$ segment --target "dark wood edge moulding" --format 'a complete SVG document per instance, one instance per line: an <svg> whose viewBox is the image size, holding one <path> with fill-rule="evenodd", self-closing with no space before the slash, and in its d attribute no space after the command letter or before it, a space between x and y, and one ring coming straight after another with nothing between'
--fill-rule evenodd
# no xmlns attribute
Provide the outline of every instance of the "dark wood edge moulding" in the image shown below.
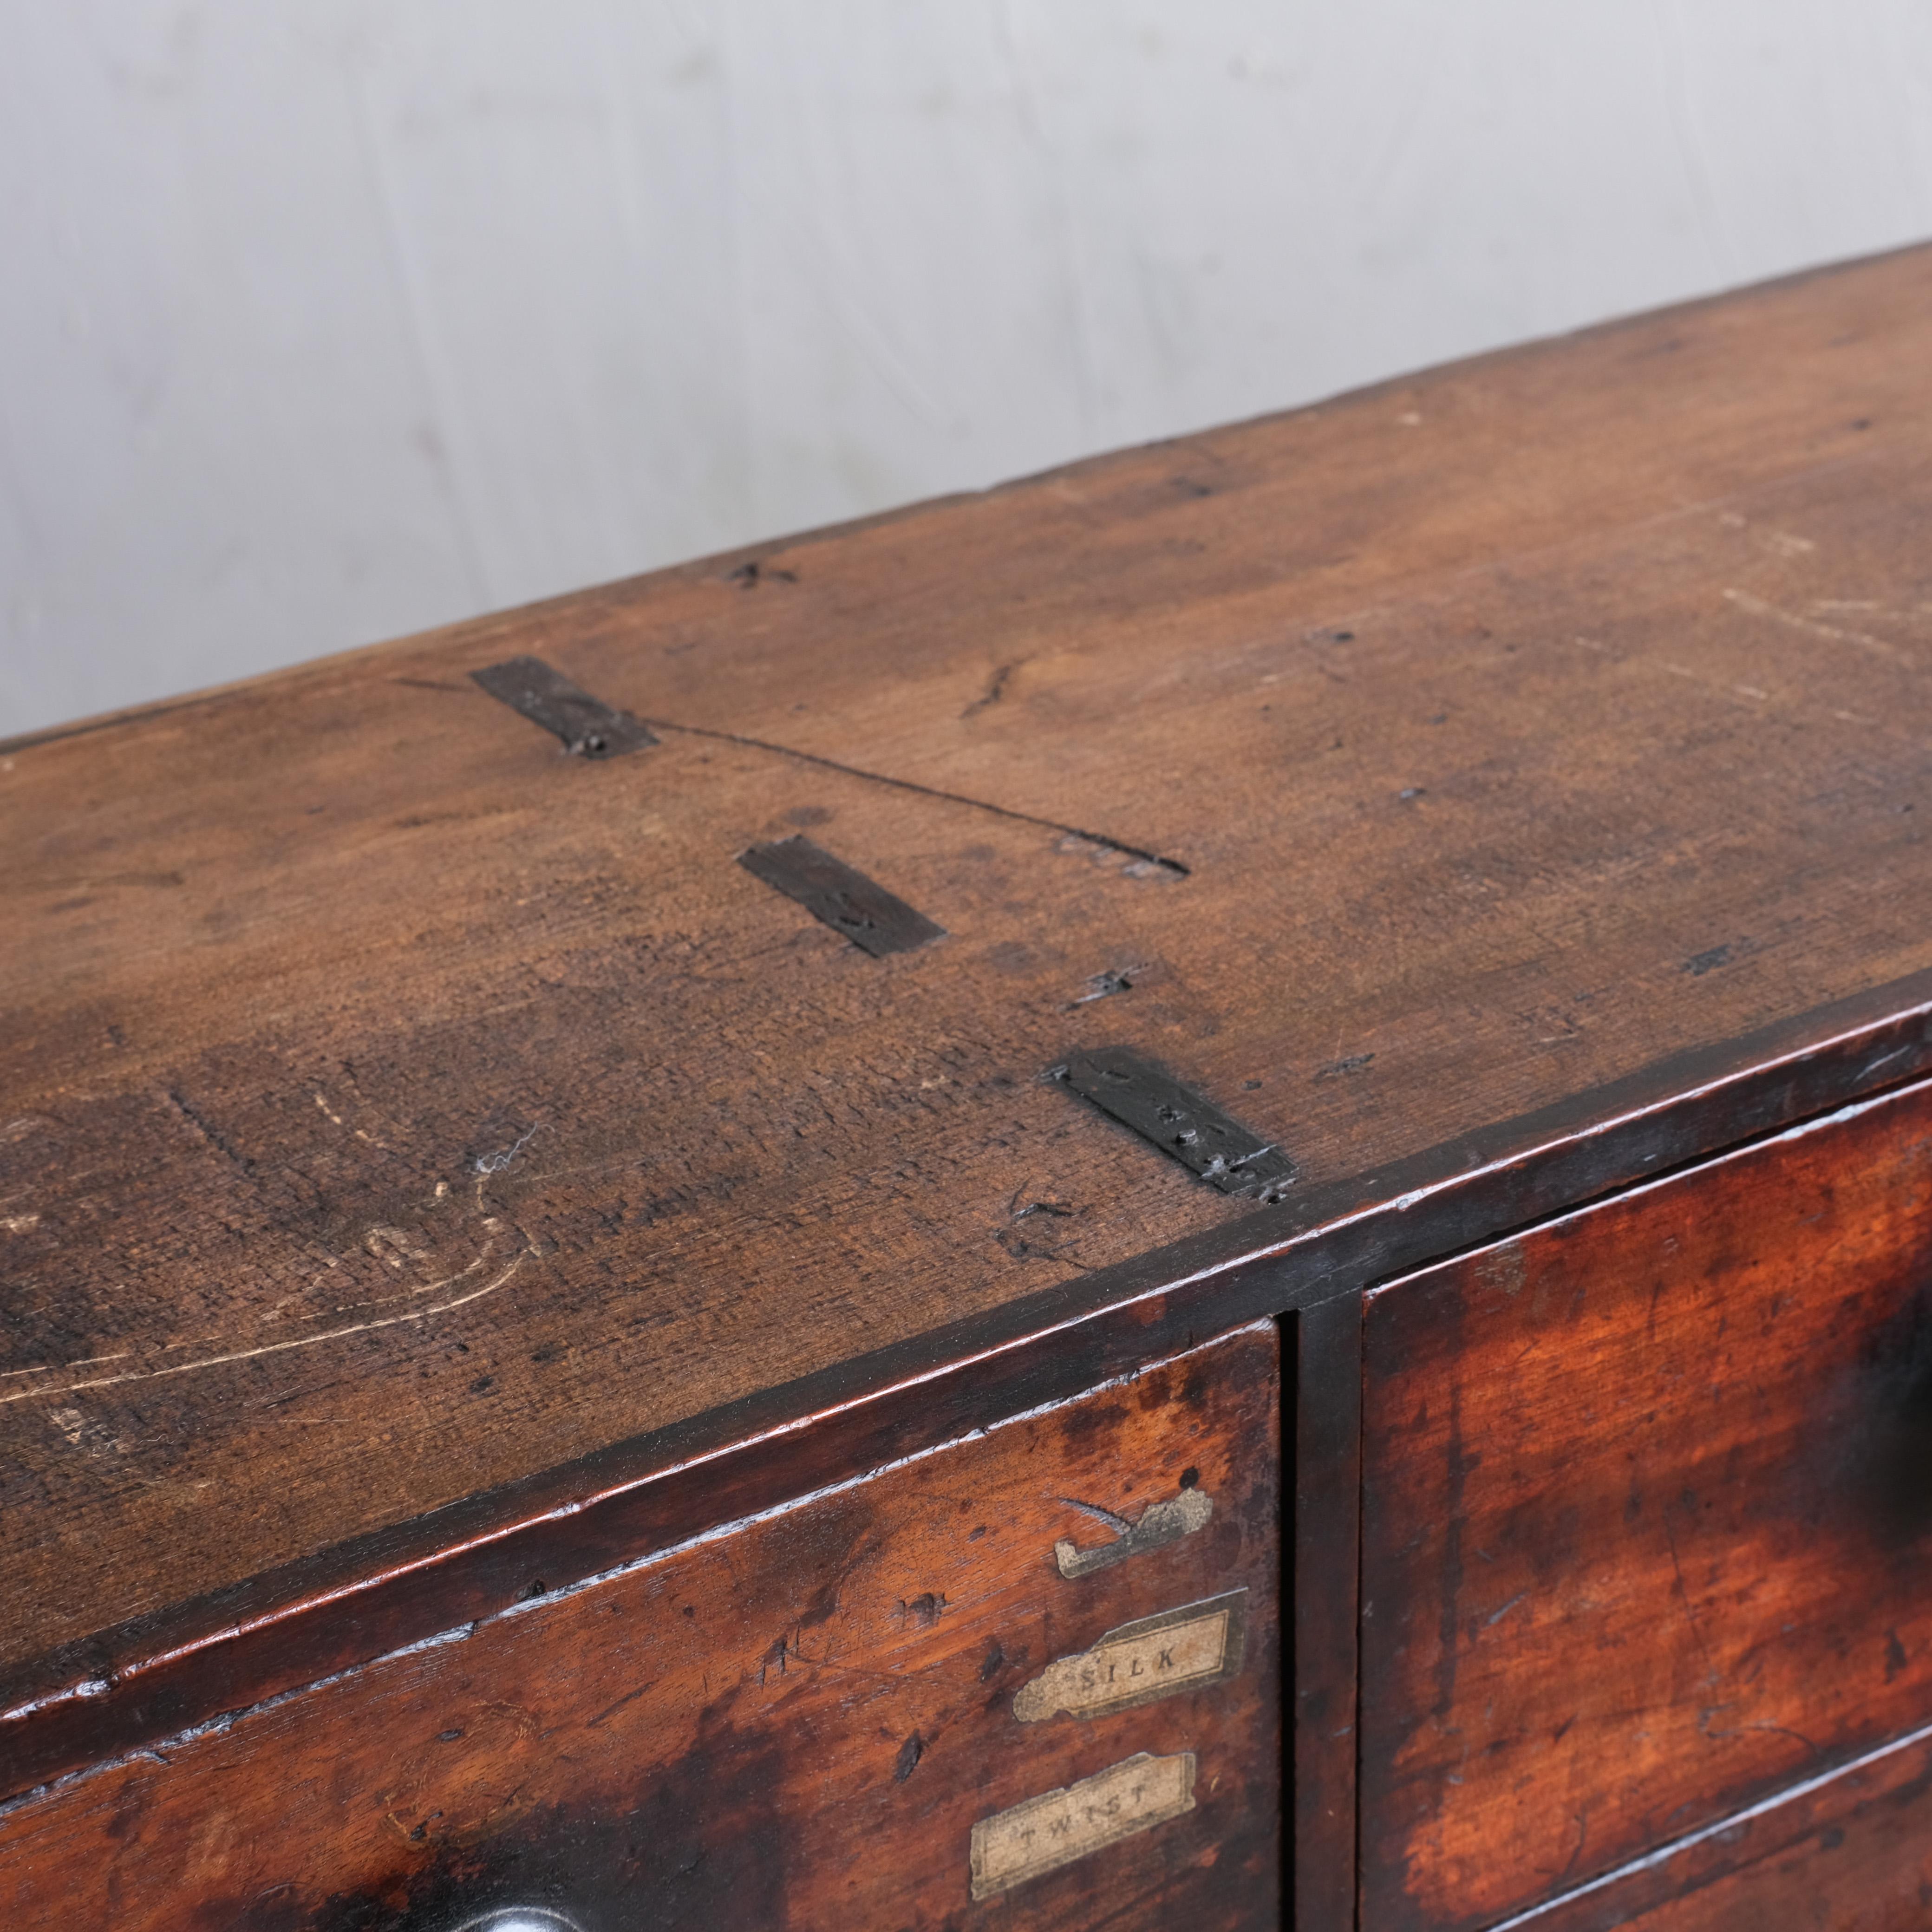
<svg viewBox="0 0 1932 1932"><path fill-rule="evenodd" d="M582 1458L64 1646L0 1678L0 1802L489 1616L532 1594L570 1585L827 1484L1061 1399L1250 1321L1314 1307L1366 1285L1932 1072L1932 969L1729 1042L1672 1054L1622 1079L1347 1181L1319 1185L1234 1222Z"/></svg>
<svg viewBox="0 0 1932 1932"><path fill-rule="evenodd" d="M1807 1846L1840 1854L1847 1834L1840 1821L1860 1805L1872 1809L1918 1798L1925 1788L1932 1726L1922 1726L1848 1759L1842 1760L1568 1890L1544 1898L1487 1928L1487 1932L1615 1932L1695 1898L1699 1893L1758 1867L1798 1868Z"/></svg>
<svg viewBox="0 0 1932 1932"><path fill-rule="evenodd" d="M1339 1295L1298 1312L1288 1342L1292 1410L1284 1436L1295 1460L1282 1488L1287 1505L1284 1616L1289 1620L1290 1720L1286 1744L1288 1925L1339 1931L1356 1923L1358 1854L1359 1617L1362 1446L1364 1296L1357 1292Z"/></svg>

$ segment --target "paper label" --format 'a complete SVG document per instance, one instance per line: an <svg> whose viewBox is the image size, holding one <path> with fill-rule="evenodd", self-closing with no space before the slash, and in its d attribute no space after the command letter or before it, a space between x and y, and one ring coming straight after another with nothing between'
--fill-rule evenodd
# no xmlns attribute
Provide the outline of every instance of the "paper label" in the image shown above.
<svg viewBox="0 0 1932 1932"><path fill-rule="evenodd" d="M1244 1588L1108 1631L1088 1651L1056 1660L1016 1694L1014 1714L1022 1723L1043 1722L1060 1712L1088 1718L1124 1709L1230 1677L1240 1668L1244 1648L1246 1592Z"/></svg>
<svg viewBox="0 0 1932 1932"><path fill-rule="evenodd" d="M1196 1756L1191 1751L1161 1758L1141 1753L1075 1784L1049 1791L977 1822L973 1826L970 1850L970 1893L975 1900L988 1898L1193 1809Z"/></svg>
<svg viewBox="0 0 1932 1932"><path fill-rule="evenodd" d="M1137 1522L1130 1524L1116 1516L1117 1533L1114 1540L1082 1550L1066 1538L1057 1540L1054 1550L1061 1576L1073 1580L1136 1556L1168 1545L1199 1530L1211 1519L1214 1507L1211 1498L1198 1487L1184 1490L1174 1499L1148 1505Z"/></svg>

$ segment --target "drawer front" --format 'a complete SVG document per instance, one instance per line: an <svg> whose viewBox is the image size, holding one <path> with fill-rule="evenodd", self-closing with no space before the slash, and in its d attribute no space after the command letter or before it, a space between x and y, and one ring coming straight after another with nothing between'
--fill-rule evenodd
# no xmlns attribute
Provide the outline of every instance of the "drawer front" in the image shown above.
<svg viewBox="0 0 1932 1932"><path fill-rule="evenodd" d="M1365 1932L1487 1925L1916 1726L1932 1709L1932 1094L1915 1088L1391 1285L1370 1298L1364 1318L1361 1893Z"/></svg>
<svg viewBox="0 0 1932 1932"><path fill-rule="evenodd" d="M1511 1932L1922 1932L1932 1918L1932 1736L1921 1732L1737 1818L1696 1834L1676 1849L1565 1896L1514 1922Z"/></svg>
<svg viewBox="0 0 1932 1932"><path fill-rule="evenodd" d="M572 1588L17 1804L0 1822L0 1916L13 1930L111 1924L119 1932L373 1932L454 1925L493 1908L542 1906L585 1932L664 1927L826 1928L1263 1926L1277 1910L1280 1716L1277 1332L1264 1323L1087 1394Z"/></svg>

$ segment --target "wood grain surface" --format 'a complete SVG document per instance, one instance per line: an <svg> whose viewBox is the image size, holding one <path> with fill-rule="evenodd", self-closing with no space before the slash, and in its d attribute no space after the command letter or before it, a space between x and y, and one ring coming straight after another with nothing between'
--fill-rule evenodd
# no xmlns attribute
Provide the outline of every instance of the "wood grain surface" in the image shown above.
<svg viewBox="0 0 1932 1932"><path fill-rule="evenodd" d="M1924 1478L1932 1432L1932 1092L1923 1087L1861 1107L1375 1292L1364 1323L1362 1790L1363 1922L1381 1932L1484 1926L1922 1724L1932 1712L1932 1504Z"/></svg>
<svg viewBox="0 0 1932 1932"><path fill-rule="evenodd" d="M1510 1932L1607 1932L1628 1927L1641 1932L1918 1932L1932 1907L1932 1735L1923 1730L1838 1771L1805 1784L1510 1922Z"/></svg>
<svg viewBox="0 0 1932 1932"><path fill-rule="evenodd" d="M0 1382L0 1659L19 1661L451 1503L1010 1308L1187 1239L1260 1250L1295 1216L1226 1198L1039 1076L1072 1051L1129 1046L1283 1149L1307 1197L1472 1137L1932 966L1918 828L1926 742L1932 255L1915 252L1604 330L938 506L580 596L0 751L8 931L0 1077L7 1350ZM945 930L919 950L871 958L734 862L740 851L801 833ZM526 653L650 725L659 744L590 762L476 686L470 672Z"/></svg>
<svg viewBox="0 0 1932 1932"><path fill-rule="evenodd" d="M390 1932L518 1903L564 1909L589 1932L645 1925L843 1932L844 1928L1155 1928L1179 1924L1237 1932L1274 1922L1280 1885L1280 1343L1270 1322L956 1444L467 1627L262 1710L104 1767L0 1811L0 1918L19 1932L108 1924L130 1932ZM1192 1808L977 1904L969 1895L969 1846L976 1824L1142 1755L1194 1760ZM1215 1602L1243 1634L1226 1665L1154 1700L1100 1687L1034 1710L1019 1695L1114 1631ZM1184 1497L1193 1501L1188 1532L1070 1580L1055 1544L1094 1552ZM1162 1667L1157 1645L1112 1653L1121 1682Z"/></svg>
<svg viewBox="0 0 1932 1932"><path fill-rule="evenodd" d="M1214 1234L1183 1242L845 1362L658 1433L622 1442L60 1647L0 1676L0 1796L242 1710L521 1600L533 1580L584 1578L850 1474L956 1441L1257 1316L1287 1308L1321 1324L1327 1310L1359 1301L1360 1285L1695 1160L1715 1147L1768 1132L1932 1068L1932 996L1922 976L1720 1047L1672 1056L1624 1080L1348 1182L1299 1192L1263 1246L1226 1252ZM1313 1477L1294 1532L1310 1563L1330 1562L1355 1534L1332 1510L1349 1499L1330 1451L1350 1448L1332 1375L1316 1363L1328 1417L1318 1444L1302 1444ZM1325 1592L1327 1630L1354 1640L1333 1620L1347 1605Z"/></svg>

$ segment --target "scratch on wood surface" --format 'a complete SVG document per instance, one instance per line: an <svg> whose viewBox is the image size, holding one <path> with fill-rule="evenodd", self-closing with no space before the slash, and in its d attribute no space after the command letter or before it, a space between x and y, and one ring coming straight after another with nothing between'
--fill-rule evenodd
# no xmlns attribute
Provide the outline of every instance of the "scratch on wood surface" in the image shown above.
<svg viewBox="0 0 1932 1932"><path fill-rule="evenodd" d="M1888 605L1874 599L1815 598L1810 601L1809 608L1814 612L1853 613L1879 616L1904 622L1923 623L1932 618L1932 604L1922 604L1904 608Z"/></svg>
<svg viewBox="0 0 1932 1932"><path fill-rule="evenodd" d="M1737 587L1726 587L1723 592L1724 598L1744 611L1830 640L1855 644L1899 664L1915 664L1914 655L1869 633L1845 628L1779 608Z"/></svg>
<svg viewBox="0 0 1932 1932"><path fill-rule="evenodd" d="M160 1346L139 1366L111 1375L36 1382L28 1388L0 1396L0 1407L26 1400L168 1377L263 1357L429 1318L482 1300L507 1285L536 1250L526 1234L521 1246L505 1262L496 1258L505 1224L496 1216L484 1216L481 1225L485 1238L480 1252L458 1272L391 1295L370 1298L288 1318L294 1322L316 1322L429 1297L445 1297L426 1305L241 1348L223 1346L224 1336L212 1335ZM400 1256L424 1252L394 1228L375 1226L365 1232L364 1246L379 1258L400 1266ZM83 1358L6 1372L4 1378L46 1375L70 1376L74 1371L132 1357L135 1350L116 1355ZM213 1345L218 1352L175 1364L160 1364L158 1358L178 1350ZM282 1319L283 1302L262 1317L261 1326ZM478 1286L474 1278L492 1269L496 1271ZM482 1181L477 1180L477 1205L480 1210Z"/></svg>
<svg viewBox="0 0 1932 1932"><path fill-rule="evenodd" d="M360 1128L350 1128L343 1118L330 1106L322 1091L317 1090L314 1096L316 1107L334 1124L366 1143L388 1150L387 1144L380 1141Z"/></svg>
<svg viewBox="0 0 1932 1932"><path fill-rule="evenodd" d="M57 1388L38 1384L34 1389L0 1397L0 1406L26 1399L28 1395L56 1394L174 1376L200 1369L222 1366L425 1318L483 1298L506 1284L532 1250L526 1249L519 1252L499 1274L483 1286L435 1306L245 1349L196 1359L194 1361L65 1384Z"/></svg>
<svg viewBox="0 0 1932 1932"><path fill-rule="evenodd" d="M521 1134L508 1147L490 1154L476 1156L473 1164L476 1172L480 1175L494 1174L506 1170L538 1130L538 1126L533 1125Z"/></svg>

